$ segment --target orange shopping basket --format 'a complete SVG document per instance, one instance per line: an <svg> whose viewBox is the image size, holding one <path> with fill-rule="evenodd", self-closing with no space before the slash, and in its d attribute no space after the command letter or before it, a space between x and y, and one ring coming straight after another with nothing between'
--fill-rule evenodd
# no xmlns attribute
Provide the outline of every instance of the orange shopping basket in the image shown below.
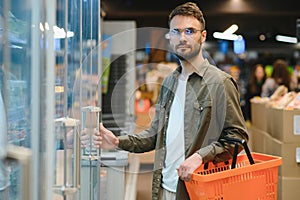
<svg viewBox="0 0 300 200"><path fill-rule="evenodd" d="M193 174L191 181L185 183L191 200L270 200L277 200L278 167L283 163L281 157L273 156L254 152L250 153L247 144L244 140L232 139L233 138L225 140L228 142L234 142L235 146L234 155L232 159L224 163L212 164L211 162L200 166ZM242 144L246 153L238 155L238 143Z"/></svg>

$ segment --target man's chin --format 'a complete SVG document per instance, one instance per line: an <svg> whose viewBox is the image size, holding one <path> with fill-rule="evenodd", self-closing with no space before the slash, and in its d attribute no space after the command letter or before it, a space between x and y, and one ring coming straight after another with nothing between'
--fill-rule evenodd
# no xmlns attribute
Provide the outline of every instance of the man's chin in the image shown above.
<svg viewBox="0 0 300 200"><path fill-rule="evenodd" d="M189 56L183 55L175 54L178 59L182 61L187 61L192 58Z"/></svg>

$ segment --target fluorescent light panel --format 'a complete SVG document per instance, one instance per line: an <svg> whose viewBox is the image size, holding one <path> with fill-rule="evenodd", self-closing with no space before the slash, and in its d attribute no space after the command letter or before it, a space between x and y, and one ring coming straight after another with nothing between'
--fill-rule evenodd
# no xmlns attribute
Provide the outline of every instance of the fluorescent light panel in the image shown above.
<svg viewBox="0 0 300 200"><path fill-rule="evenodd" d="M238 26L235 24L232 25L222 33L226 34L232 34L238 30Z"/></svg>
<svg viewBox="0 0 300 200"><path fill-rule="evenodd" d="M240 37L238 35L234 34L225 34L221 32L214 32L213 35L213 37L217 39L232 40L236 40Z"/></svg>
<svg viewBox="0 0 300 200"><path fill-rule="evenodd" d="M285 36L281 35L276 35L275 39L278 41L283 42L296 44L298 42L296 37Z"/></svg>
<svg viewBox="0 0 300 200"><path fill-rule="evenodd" d="M217 39L230 40L234 40L232 41L239 39L240 36L239 36L235 34L232 34L238 30L238 26L235 24L233 24L223 32L215 32L213 33L213 37Z"/></svg>

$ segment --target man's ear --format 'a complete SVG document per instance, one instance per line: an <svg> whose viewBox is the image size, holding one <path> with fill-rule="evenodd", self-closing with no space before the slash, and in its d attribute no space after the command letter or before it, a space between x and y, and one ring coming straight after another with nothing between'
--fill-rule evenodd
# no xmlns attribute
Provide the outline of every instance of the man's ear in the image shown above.
<svg viewBox="0 0 300 200"><path fill-rule="evenodd" d="M206 40L207 32L206 30L205 30L204 29L201 33L201 41L200 41L202 45Z"/></svg>

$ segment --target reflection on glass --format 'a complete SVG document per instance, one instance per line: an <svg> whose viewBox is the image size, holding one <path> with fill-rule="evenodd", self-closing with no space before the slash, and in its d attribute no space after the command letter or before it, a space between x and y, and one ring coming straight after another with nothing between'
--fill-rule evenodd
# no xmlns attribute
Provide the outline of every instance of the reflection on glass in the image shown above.
<svg viewBox="0 0 300 200"><path fill-rule="evenodd" d="M21 185L21 169L19 163L16 161L8 161L8 166L10 182L10 186L8 190L9 190L9 199L20 200L22 199L21 194L21 189L20 191Z"/></svg>
<svg viewBox="0 0 300 200"><path fill-rule="evenodd" d="M11 4L11 11L5 11L3 2L0 5L0 37L3 37L3 30L6 29L7 33L6 38L1 38L5 41L7 41L9 50L5 49L11 53L11 57L5 59L9 59L9 66L1 66L1 70L6 74L7 96L7 101L8 133L8 141L16 145L23 146L29 146L30 144L28 139L29 133L29 121L30 117L27 109L30 107L29 102L30 88L28 84L30 71L29 62L27 57L29 49L28 48L30 21L28 16L28 12L23 13L23 15L19 15L18 11L21 9L18 4ZM1 45L1 52L3 53L4 49L3 42ZM6 15L9 19L4 19ZM9 27L4 27L5 24Z"/></svg>
<svg viewBox="0 0 300 200"><path fill-rule="evenodd" d="M30 50L29 44L30 38L30 11L23 8L26 1L20 1L18 0L11 4L10 1L1 1L0 6L0 55L3 62L0 63L1 69L1 78L6 78L0 82L5 82L5 91L7 126L7 142L19 146L30 147L30 92L30 62L28 58ZM20 188L21 174L22 169L20 164L14 160L7 160L7 172L10 184L8 189L9 193L9 199L22 200ZM4 169L1 165L0 168Z"/></svg>
<svg viewBox="0 0 300 200"><path fill-rule="evenodd" d="M90 160L90 156L99 156L99 149L95 147L94 142L93 136L95 131L99 131L99 124L101 120L101 109L98 107L92 106L89 106L82 108L82 129L83 127L82 136L82 143L86 144L84 145L82 154L85 156L89 156ZM87 136L85 141L83 140L84 136L85 135ZM85 159L85 157L82 158Z"/></svg>
<svg viewBox="0 0 300 200"><path fill-rule="evenodd" d="M72 194L76 193L79 188L79 175L80 151L79 128L79 120L68 118L60 118L55 120L56 144L56 151L55 178L54 191L59 194L66 195Z"/></svg>

